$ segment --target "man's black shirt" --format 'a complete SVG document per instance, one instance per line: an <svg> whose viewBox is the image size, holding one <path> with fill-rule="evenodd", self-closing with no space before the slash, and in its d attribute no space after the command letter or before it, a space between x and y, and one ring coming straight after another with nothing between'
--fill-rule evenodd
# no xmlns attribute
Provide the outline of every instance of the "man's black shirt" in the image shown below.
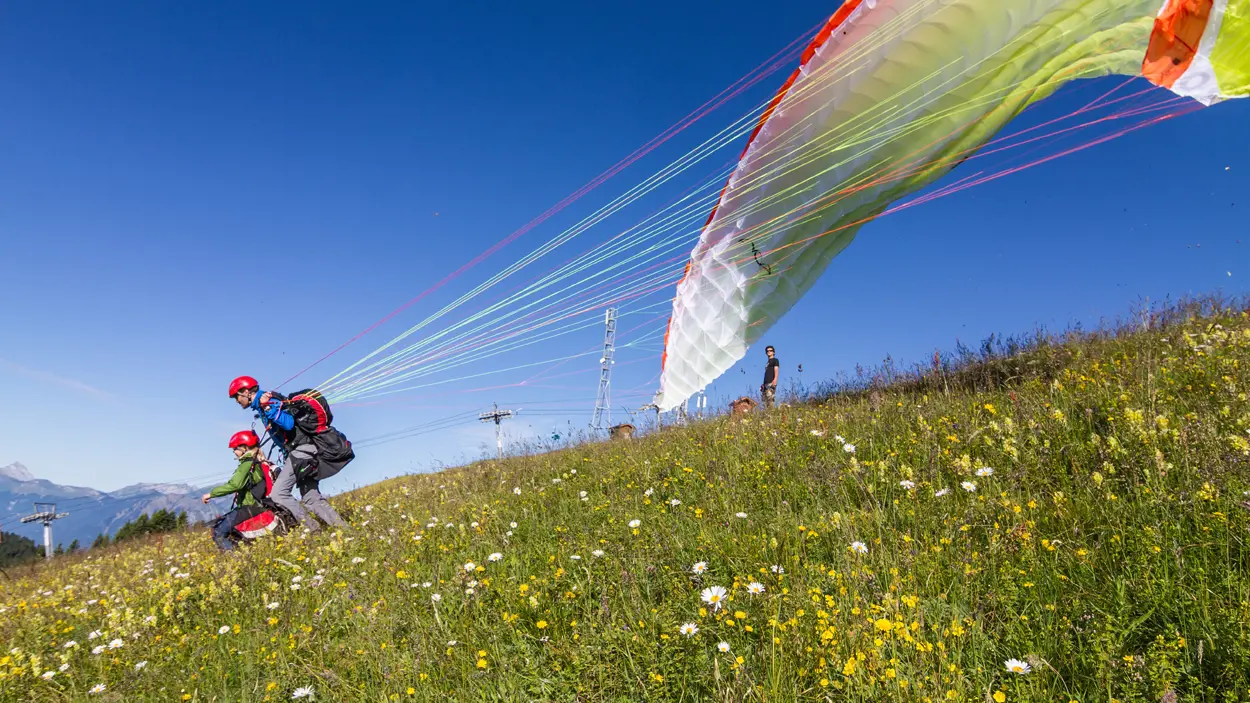
<svg viewBox="0 0 1250 703"><path fill-rule="evenodd" d="M769 359L765 372L763 385L771 385L774 381L776 377L776 369L779 368L779 363L778 358L774 357Z"/></svg>

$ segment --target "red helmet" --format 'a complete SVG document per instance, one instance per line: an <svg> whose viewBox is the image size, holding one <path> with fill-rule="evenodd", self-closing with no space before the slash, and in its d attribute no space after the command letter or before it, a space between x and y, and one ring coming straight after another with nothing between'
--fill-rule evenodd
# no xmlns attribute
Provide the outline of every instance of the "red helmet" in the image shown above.
<svg viewBox="0 0 1250 703"><path fill-rule="evenodd" d="M232 450L240 446L247 447L254 447L259 445L259 437L251 430L238 431L230 437L229 446Z"/></svg>
<svg viewBox="0 0 1250 703"><path fill-rule="evenodd" d="M253 388L259 388L259 384L257 380L249 376L241 376L236 378L230 383L229 390L229 397L233 398L238 393L242 390Z"/></svg>

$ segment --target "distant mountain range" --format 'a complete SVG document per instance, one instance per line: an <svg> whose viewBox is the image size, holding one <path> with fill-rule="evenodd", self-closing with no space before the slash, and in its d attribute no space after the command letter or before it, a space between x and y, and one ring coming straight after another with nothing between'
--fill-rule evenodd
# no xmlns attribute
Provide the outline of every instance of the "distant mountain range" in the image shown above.
<svg viewBox="0 0 1250 703"><path fill-rule="evenodd" d="M198 501L205 489L179 484L136 484L111 492L104 492L89 488L59 485L36 477L21 463L0 467L0 530L29 537L42 546L43 529L40 523L21 523L20 518L33 512L35 502L56 503L58 512L68 512L68 516L53 522L53 541L67 546L76 538L82 547L88 547L99 533L106 533L112 536L121 526L145 513L151 514L161 509L177 512L187 511L189 522L214 518L224 506L207 506Z"/></svg>

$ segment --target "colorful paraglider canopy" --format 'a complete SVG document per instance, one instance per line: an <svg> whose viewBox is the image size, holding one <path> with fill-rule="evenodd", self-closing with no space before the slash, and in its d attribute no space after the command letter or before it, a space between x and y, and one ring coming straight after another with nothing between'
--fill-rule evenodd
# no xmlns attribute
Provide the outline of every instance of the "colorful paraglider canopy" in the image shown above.
<svg viewBox="0 0 1250 703"><path fill-rule="evenodd" d="M1075 79L1112 75L1139 76L1205 104L1247 95L1250 82L1250 0L956 0L846 0L806 49L799 66L766 109L700 235L673 300L656 406L670 411L734 365L758 339L806 293L863 226L905 196L933 183L986 144L1021 111Z"/></svg>

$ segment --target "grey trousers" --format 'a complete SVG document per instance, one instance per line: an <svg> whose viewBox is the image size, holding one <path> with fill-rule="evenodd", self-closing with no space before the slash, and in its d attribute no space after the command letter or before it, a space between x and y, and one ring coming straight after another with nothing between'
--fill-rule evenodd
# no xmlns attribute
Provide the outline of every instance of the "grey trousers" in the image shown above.
<svg viewBox="0 0 1250 703"><path fill-rule="evenodd" d="M761 396L764 406L770 409L774 407L776 392L775 386L769 385L761 385Z"/></svg>
<svg viewBox="0 0 1250 703"><path fill-rule="evenodd" d="M316 479L299 481L293 467L294 463L307 460L317 453L314 445L308 444L293 448L282 470L275 480L270 498L288 511L311 531L319 530L320 526L309 513L329 525L335 526L345 524L342 519L319 491L319 483ZM300 501L295 500L292 494L294 488L299 488L301 495Z"/></svg>

